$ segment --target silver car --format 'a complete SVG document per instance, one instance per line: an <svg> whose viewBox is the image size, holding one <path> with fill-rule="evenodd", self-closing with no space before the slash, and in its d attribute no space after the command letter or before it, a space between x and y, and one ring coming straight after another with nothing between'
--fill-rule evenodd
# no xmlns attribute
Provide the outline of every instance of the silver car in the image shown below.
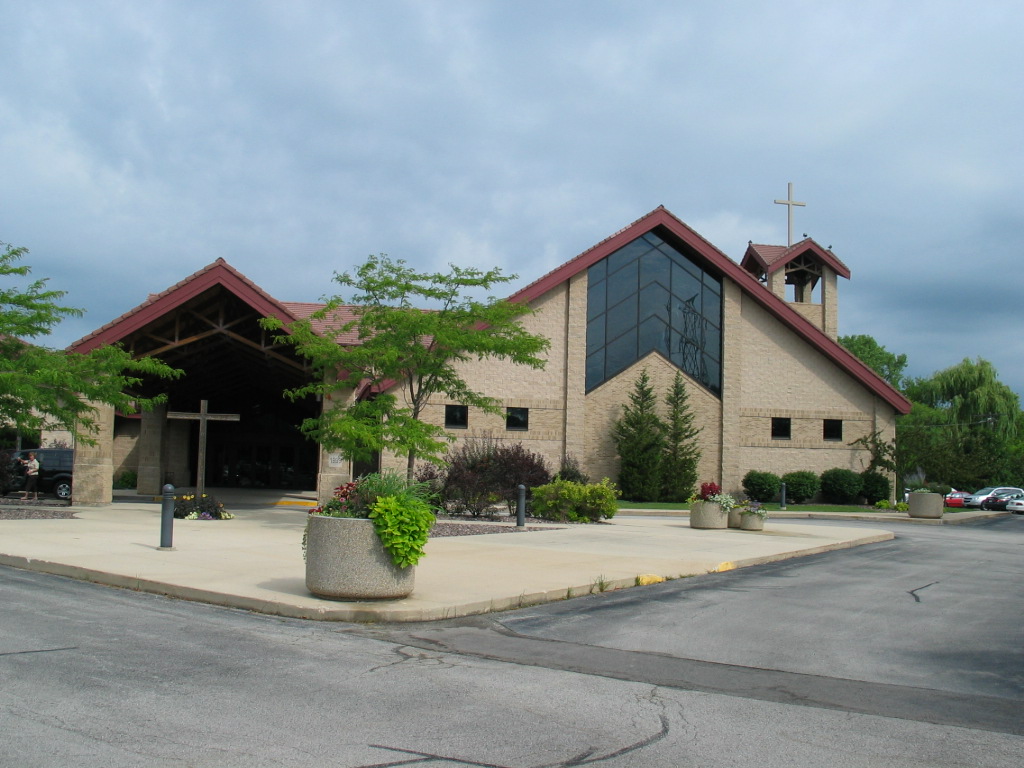
<svg viewBox="0 0 1024 768"><path fill-rule="evenodd" d="M1014 494L1024 494L1024 489L1016 487L985 487L968 496L964 500L964 508L980 508L983 502L994 496L1000 496Z"/></svg>

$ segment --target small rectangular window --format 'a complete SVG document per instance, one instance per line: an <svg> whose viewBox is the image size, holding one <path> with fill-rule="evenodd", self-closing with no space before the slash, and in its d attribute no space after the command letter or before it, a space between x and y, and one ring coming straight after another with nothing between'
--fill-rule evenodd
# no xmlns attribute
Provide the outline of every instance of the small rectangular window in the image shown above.
<svg viewBox="0 0 1024 768"><path fill-rule="evenodd" d="M785 439L787 440L791 438L791 419L787 417L773 417L771 420L771 433L772 439Z"/></svg>
<svg viewBox="0 0 1024 768"><path fill-rule="evenodd" d="M524 407L508 407L506 410L506 429L512 431L525 431L529 429L529 409Z"/></svg>
<svg viewBox="0 0 1024 768"><path fill-rule="evenodd" d="M468 406L462 405L445 405L445 428L468 428Z"/></svg>
<svg viewBox="0 0 1024 768"><path fill-rule="evenodd" d="M836 419L823 419L823 439L826 441L843 441L843 424L842 420Z"/></svg>

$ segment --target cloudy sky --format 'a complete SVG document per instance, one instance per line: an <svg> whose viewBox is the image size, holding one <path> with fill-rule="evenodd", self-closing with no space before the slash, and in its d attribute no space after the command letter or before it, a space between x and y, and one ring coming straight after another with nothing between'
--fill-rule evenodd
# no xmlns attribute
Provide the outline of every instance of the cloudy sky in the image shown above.
<svg viewBox="0 0 1024 768"><path fill-rule="evenodd" d="M1024 3L1012 1L963 2L802 2L549 0L197 1L0 0L0 241L30 248L27 264L87 315L62 324L48 344L63 347L221 256L282 301L315 301L334 288L330 277L381 251L423 268L478 265L520 275L502 296L534 279L662 204L738 262L748 241L785 245L787 181L807 207L795 209L795 237L808 233L850 266L853 279L840 285L840 334L868 333L892 351L908 353L912 375L926 375L971 356L992 360L1006 383L1024 394L1024 44Z"/></svg>

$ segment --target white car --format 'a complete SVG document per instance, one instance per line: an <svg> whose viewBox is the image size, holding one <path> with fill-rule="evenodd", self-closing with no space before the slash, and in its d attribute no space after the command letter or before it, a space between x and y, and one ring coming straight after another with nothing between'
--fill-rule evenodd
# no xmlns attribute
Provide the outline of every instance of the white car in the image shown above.
<svg viewBox="0 0 1024 768"><path fill-rule="evenodd" d="M1024 497L1019 499L1013 499L1007 502L1006 510L1015 514L1024 514Z"/></svg>
<svg viewBox="0 0 1024 768"><path fill-rule="evenodd" d="M985 487L966 497L963 506L966 508L981 508L983 502L994 496L1001 495L1006 495L1018 493L1024 494L1024 489L1013 487Z"/></svg>

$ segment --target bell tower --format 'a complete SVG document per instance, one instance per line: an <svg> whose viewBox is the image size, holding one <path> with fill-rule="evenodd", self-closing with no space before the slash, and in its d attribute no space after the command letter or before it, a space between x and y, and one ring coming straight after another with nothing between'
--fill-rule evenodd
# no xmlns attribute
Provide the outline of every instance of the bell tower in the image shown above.
<svg viewBox="0 0 1024 768"><path fill-rule="evenodd" d="M787 247L749 243L740 266L756 277L774 294L786 302L830 337L836 340L838 333L838 277L850 279L850 270L827 248L822 247L811 238L806 239Z"/></svg>

